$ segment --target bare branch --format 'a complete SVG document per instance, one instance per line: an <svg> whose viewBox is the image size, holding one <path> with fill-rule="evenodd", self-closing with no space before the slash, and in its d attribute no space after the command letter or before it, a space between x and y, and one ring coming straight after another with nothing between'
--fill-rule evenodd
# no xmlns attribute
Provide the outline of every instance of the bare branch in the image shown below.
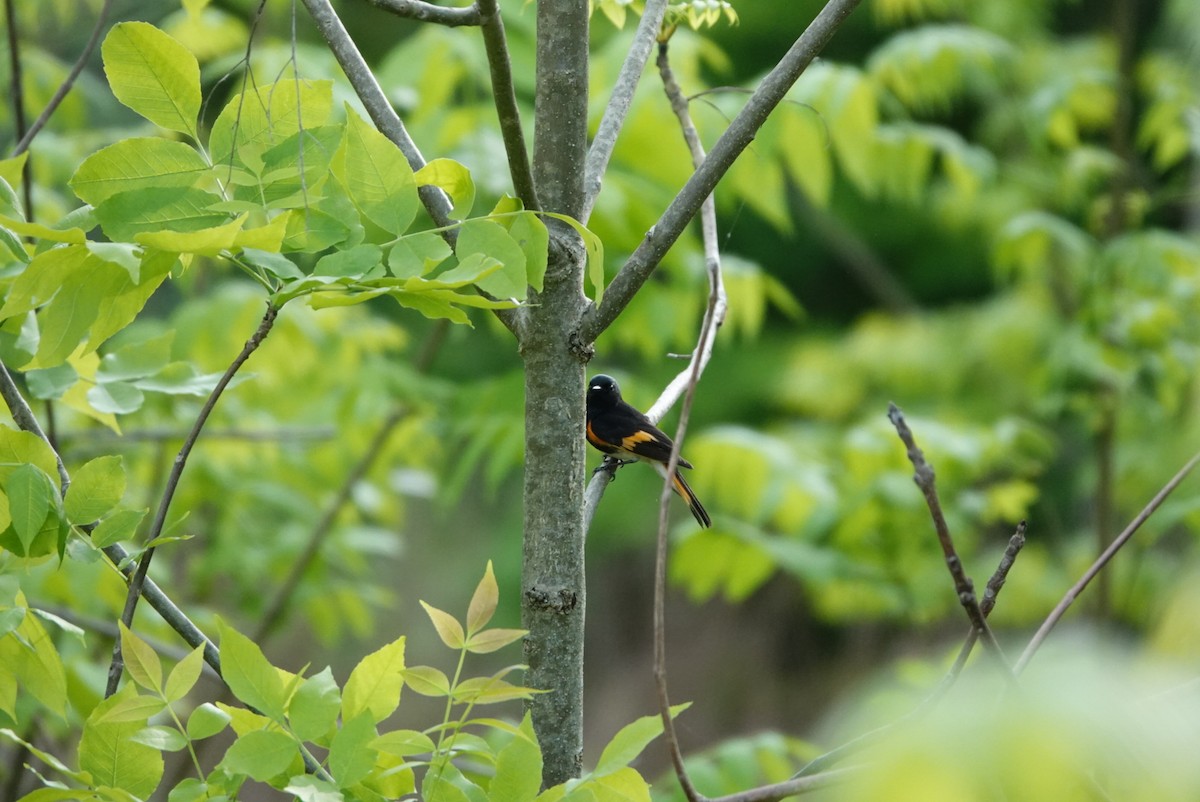
<svg viewBox="0 0 1200 802"><path fill-rule="evenodd" d="M78 77L86 66L87 62L100 38L112 6L112 0L104 0L89 38L78 58L65 78L37 119L32 123L16 145L11 155L16 156L26 151L33 140L46 124L70 91Z"/></svg>
<svg viewBox="0 0 1200 802"><path fill-rule="evenodd" d="M477 5L482 17L482 34L490 70L493 93L499 125L506 150L508 165L516 194L522 201L526 209L541 210L534 181L514 87L510 57L502 17L496 0L478 0Z"/></svg>
<svg viewBox="0 0 1200 802"><path fill-rule="evenodd" d="M973 626L969 631L952 666L931 693L924 698L917 706L900 718L856 738L810 761L794 777L801 777L827 773L830 767L874 743L903 726L919 719L932 710L956 682L978 637L977 631ZM986 617L994 607L996 599L1018 554L1025 542L1026 523L1022 521L1011 538L998 566L987 584L987 589L980 607Z"/></svg>
<svg viewBox="0 0 1200 802"><path fill-rule="evenodd" d="M23 138L26 132L23 85L24 85L20 46L20 38L14 0L4 0L8 49L10 62L10 94L15 132L18 137ZM26 218L31 221L35 218L32 200L32 171L30 163L27 158L22 166L22 192Z"/></svg>
<svg viewBox="0 0 1200 802"><path fill-rule="evenodd" d="M445 7L418 0L368 0L372 5L401 17L453 27L462 26L477 26L482 24L482 16L477 3L466 7Z"/></svg>
<svg viewBox="0 0 1200 802"><path fill-rule="evenodd" d="M1063 597L1039 628L1014 666L1014 672L1018 674L1022 672L1053 628L1087 586L1175 489L1200 462L1200 453L1196 453L1148 503L1145 507L1112 542Z"/></svg>
<svg viewBox="0 0 1200 802"><path fill-rule="evenodd" d="M590 308L580 320L578 342L589 344L615 320L654 270L735 160L754 138L755 134L807 66L861 0L830 0L773 70L765 77L747 103L715 144L702 165L690 178L615 277L605 293L601 304Z"/></svg>
<svg viewBox="0 0 1200 802"><path fill-rule="evenodd" d="M137 569L131 576L121 620L131 629L135 611L155 549L153 544L162 533L168 512L188 458L207 420L223 392L236 373L269 333L280 309L269 301L266 310L258 327L226 370L204 403L190 432L176 456L154 519L148 532L147 542L148 546L138 561ZM110 666L105 698L111 697L116 692L124 666L119 637L114 642L113 658Z"/></svg>
<svg viewBox="0 0 1200 802"><path fill-rule="evenodd" d="M888 410L888 416L906 448L908 457L914 468L914 481L922 491L929 509L947 565L953 579L958 597L974 627L1010 681L1016 680L993 633L987 624L975 594L972 582L965 572L955 548L936 492L934 471L917 445L901 411L895 404L891 403Z"/></svg>
<svg viewBox="0 0 1200 802"><path fill-rule="evenodd" d="M668 4L667 0L648 0L626 57L588 153L585 168L584 201L581 222L587 223L601 189L602 180L632 101L635 90L647 63L653 45L660 32L663 18Z"/></svg>

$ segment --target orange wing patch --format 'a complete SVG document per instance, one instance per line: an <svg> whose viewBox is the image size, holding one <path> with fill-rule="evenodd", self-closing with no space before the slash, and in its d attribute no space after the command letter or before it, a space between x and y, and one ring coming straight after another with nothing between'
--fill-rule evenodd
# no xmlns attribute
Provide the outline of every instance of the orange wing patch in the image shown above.
<svg viewBox="0 0 1200 802"><path fill-rule="evenodd" d="M639 430L628 436L622 438L622 448L635 453L637 444L645 442L658 442L658 438L653 434L645 430Z"/></svg>

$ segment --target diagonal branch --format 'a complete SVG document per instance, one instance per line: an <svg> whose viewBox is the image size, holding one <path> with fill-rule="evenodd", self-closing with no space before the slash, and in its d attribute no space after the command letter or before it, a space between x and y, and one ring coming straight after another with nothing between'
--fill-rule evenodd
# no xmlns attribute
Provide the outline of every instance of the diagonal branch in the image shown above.
<svg viewBox="0 0 1200 802"><path fill-rule="evenodd" d="M478 3L465 7L448 7L440 6L420 0L367 0L374 6L404 18L443 25L448 27L469 26L477 26L482 24L482 15Z"/></svg>
<svg viewBox="0 0 1200 802"><path fill-rule="evenodd" d="M87 43L64 80L36 120L32 123L16 145L11 155L16 156L26 151L34 139L60 105L85 67L99 39L110 12L113 0L104 0Z"/></svg>
<svg viewBox="0 0 1200 802"><path fill-rule="evenodd" d="M1015 682L1015 678L993 633L987 623L976 596L972 582L966 574L955 548L935 487L935 473L917 445L901 411L894 403L889 403L888 415L907 451L907 455L914 468L914 480L924 495L931 517L960 601L975 630L979 635L1010 681Z"/></svg>
<svg viewBox="0 0 1200 802"><path fill-rule="evenodd" d="M830 0L773 70L764 78L746 104L715 144L702 165L694 173L611 282L600 305L591 307L581 318L577 338L579 342L590 344L617 318L657 266L739 155L747 148L758 130L808 65L861 0Z"/></svg>
<svg viewBox="0 0 1200 802"><path fill-rule="evenodd" d="M139 560L137 567L130 579L127 595L121 618L127 628L131 628L134 614L155 551L154 544L163 531L169 509L189 456L205 424L221 395L236 373L258 347L271 330L279 311L278 307L268 302L266 311L258 327L226 370L204 403L192 428L176 456L154 519L149 530L147 540L148 546ZM109 670L105 699L111 696L117 691L124 664L119 637L114 643L113 655Z"/></svg>
<svg viewBox="0 0 1200 802"><path fill-rule="evenodd" d="M1063 616L1074 601L1134 534L1200 462L1200 453L1196 453L1148 503L1145 507L1111 543L1081 577L1067 592L1037 631L1014 666L1014 673L1020 674L1037 651L1051 630Z"/></svg>
<svg viewBox="0 0 1200 802"><path fill-rule="evenodd" d="M972 627L951 667L933 691L902 717L856 738L810 761L794 777L800 777L824 774L835 764L873 744L905 725L916 721L932 710L956 682L978 637L978 631ZM983 600L980 605L982 612L986 617L994 607L996 599L1019 552L1024 545L1026 525L1023 520L1011 538L1002 558L987 585Z"/></svg>
<svg viewBox="0 0 1200 802"><path fill-rule="evenodd" d="M399 148L415 172L427 164L422 154L388 100L374 75L338 17L329 0L303 0L309 13L376 127ZM445 193L437 187L427 186L419 189L421 200L437 227L444 227L450 224L451 203Z"/></svg>
<svg viewBox="0 0 1200 802"><path fill-rule="evenodd" d="M602 180L615 146L617 138L623 126L637 86L649 57L653 45L659 34L668 3L664 0L648 0L630 47L588 153L585 166L584 201L581 222L587 222L601 189Z"/></svg>
<svg viewBox="0 0 1200 802"><path fill-rule="evenodd" d="M221 669L218 649L162 590L152 580L146 579L142 589L142 595L167 623L173 629L192 647L205 646L205 662L219 674ZM60 477L60 491L64 498L70 487L70 477L60 456L46 436L15 384L6 366L0 363L0 392L19 428L33 434L46 443L54 455ZM104 553L120 571L128 577L132 575L134 569L124 548L116 543L101 549Z"/></svg>
<svg viewBox="0 0 1200 802"><path fill-rule="evenodd" d="M496 0L478 0L477 5L482 17L482 32L491 78L495 107L515 192L522 201L526 209L541 210L534 181L520 115L517 104L510 57L502 17Z"/></svg>

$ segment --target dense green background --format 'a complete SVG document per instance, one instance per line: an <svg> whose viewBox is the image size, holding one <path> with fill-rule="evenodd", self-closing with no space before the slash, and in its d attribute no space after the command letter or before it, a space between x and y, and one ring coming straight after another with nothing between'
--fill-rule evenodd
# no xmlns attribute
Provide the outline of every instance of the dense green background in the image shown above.
<svg viewBox="0 0 1200 802"><path fill-rule="evenodd" d="M698 392L685 453L697 467L690 480L716 521L703 532L675 505L668 628L673 698L697 700L682 731L689 752L765 728L801 735L880 666L895 665L899 685L926 686L965 626L904 452L884 416L888 400L901 405L935 469L950 524L969 572L981 586L1019 520L1028 520L1030 536L993 617L1002 639L1017 647L1109 539L1197 448L1195 373L1200 336L1200 199L1197 194L1200 17L1190 0L1090 2L867 0L791 94L717 193L730 315ZM407 410L383 454L340 510L267 653L282 667L333 664L336 675L376 646L408 632L410 655L434 648L418 598L459 612L489 558L500 580L502 625L515 626L520 551L521 373L510 335L484 310L470 311L474 327L442 324L382 299L360 306L314 310L294 302L218 408L185 476L174 510L190 512L151 573L205 626L217 615L249 631L345 478L397 404ZM345 1L339 9L427 158L452 157L472 171L482 215L509 189L480 40L474 31L424 27ZM652 712L650 621L656 481L648 468L632 466L607 490L589 537L587 731L594 750L631 719ZM1085 596L1076 617L1165 657L1196 657L1196 501L1186 485L1114 563L1110 582ZM156 292L137 321L100 348L102 356L173 331L161 347L202 374L222 371L256 326L266 294L221 259L200 257ZM679 31L669 45L674 67L691 103L698 126L711 144L761 73L785 50L819 6L812 2L742 0L738 25ZM682 240L622 318L599 341L593 369L618 376L629 401L645 408L682 364L666 355L690 350L705 300L700 241ZM610 278L686 178L691 166L653 70L648 72L589 226L603 241ZM153 506L169 461L200 400L178 388L121 407L120 439L73 403L38 402L70 467L102 453L125 457L128 507ZM86 156L114 141L157 133L109 94L97 58L31 151L36 219L49 225L80 204L67 183ZM117 2L112 19L148 18L197 54L206 98L200 121L209 126L241 84L253 2L213 2L200 14ZM38 114L79 50L98 3L19 3L28 112ZM27 565L0 556L0 584L22 587L32 604L111 621L124 595L114 579L81 558ZM301 12L293 46L289 4L271 3L257 24L249 58L261 84L277 79L294 49L304 78L334 80L334 116L353 97ZM630 36L594 16L593 119L597 122ZM94 635L61 643L73 696L95 697L108 642ZM532 8L503 3L520 100L532 98ZM14 142L11 107L0 108L0 142ZM141 613L144 632L171 639L150 613ZM3 345L9 367L18 329L8 324ZM21 266L14 261L2 274L6 293Z"/></svg>

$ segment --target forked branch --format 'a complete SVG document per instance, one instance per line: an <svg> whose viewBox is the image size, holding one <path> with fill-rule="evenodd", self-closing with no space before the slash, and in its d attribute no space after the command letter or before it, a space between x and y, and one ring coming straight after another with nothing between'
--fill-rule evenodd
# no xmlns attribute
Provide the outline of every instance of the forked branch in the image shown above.
<svg viewBox="0 0 1200 802"><path fill-rule="evenodd" d="M961 560L957 554L935 487L935 472L917 445L900 409L892 402L888 410L888 415L906 449L908 457L914 468L914 480L924 496L931 515L940 544L960 602L964 608L972 625L1008 678L1013 681L1014 676L993 633L987 623L976 596L972 582L965 572Z"/></svg>

